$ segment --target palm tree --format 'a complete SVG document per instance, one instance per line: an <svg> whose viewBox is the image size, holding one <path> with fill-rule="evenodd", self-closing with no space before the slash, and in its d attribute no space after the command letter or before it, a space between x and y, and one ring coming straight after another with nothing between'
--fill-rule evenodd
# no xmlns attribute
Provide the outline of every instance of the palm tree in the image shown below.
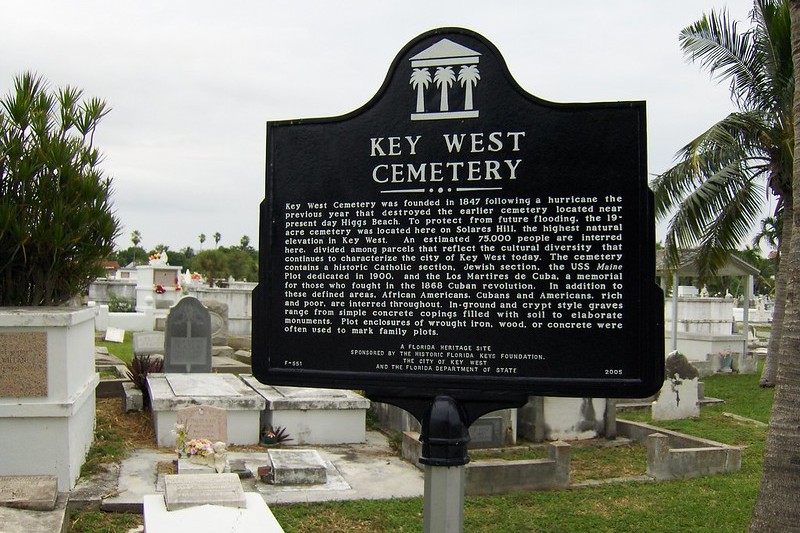
<svg viewBox="0 0 800 533"><path fill-rule="evenodd" d="M448 66L449 67L437 67L434 77L434 81L440 89L441 93L440 106L440 111L444 112L449 110L448 93L449 88L454 84L456 77L452 67Z"/></svg>
<svg viewBox="0 0 800 533"><path fill-rule="evenodd" d="M202 252L202 246L206 239L206 235L204 233L200 233L198 237L199 239L200 245L200 249Z"/></svg>
<svg viewBox="0 0 800 533"><path fill-rule="evenodd" d="M417 93L416 113L425 113L425 106L424 91L430 84L432 80L430 72L427 68L415 68L412 72L410 83Z"/></svg>
<svg viewBox="0 0 800 533"><path fill-rule="evenodd" d="M698 258L706 276L712 274L728 254L744 240L760 216L767 186L778 198L778 209L792 209L791 178L794 133L792 121L792 101L794 89L794 73L791 52L788 0L755 0L751 14L752 28L742 33L725 12L710 14L681 31L679 39L684 55L720 79L729 81L732 100L738 108L685 146L679 153L677 163L653 181L657 218L664 219L674 211L665 240L665 249L673 265L678 263L679 250L699 245ZM782 268L776 274L775 310L768 358L775 356L781 332L786 278ZM791 217L786 217L780 247L782 255L790 245L792 230ZM774 383L774 377L761 376L765 386Z"/></svg>
<svg viewBox="0 0 800 533"><path fill-rule="evenodd" d="M473 88L480 79L479 71L476 65L464 65L459 69L458 80L463 88L465 86L465 110L473 110Z"/></svg>
<svg viewBox="0 0 800 533"><path fill-rule="evenodd" d="M776 250L780 241L782 222L782 211L773 216L768 216L761 220L759 232L753 237L752 246L759 248L764 241L771 249ZM776 263L780 256L776 255Z"/></svg>
<svg viewBox="0 0 800 533"><path fill-rule="evenodd" d="M250 240L249 236L247 235L243 235L240 240L241 249L243 250L247 250L249 246Z"/></svg>
<svg viewBox="0 0 800 533"><path fill-rule="evenodd" d="M782 335L778 361L777 384L766 444L760 488L750 525L750 532L777 531L797 531L800 523L800 508L797 504L798 467L797 451L800 446L800 435L797 430L800 425L800 356L800 293L800 231L792 233L789 252L782 255L781 269L788 272L786 288L786 301ZM786 3L790 6L792 54L794 61L800 65L800 3L796 0ZM793 163L793 211L784 211L784 227L791 218L800 216L800 158ZM795 84L793 128L800 128L800 79ZM800 140L795 136L792 145L795 151L800 150Z"/></svg>
<svg viewBox="0 0 800 533"><path fill-rule="evenodd" d="M221 239L221 235L220 232L216 232L213 236L215 243L215 247L218 247L218 244Z"/></svg>
<svg viewBox="0 0 800 533"><path fill-rule="evenodd" d="M135 264L136 247L139 247L138 246L141 241L141 234L139 230L134 230L131 235L131 240L134 246L133 255L133 261Z"/></svg>

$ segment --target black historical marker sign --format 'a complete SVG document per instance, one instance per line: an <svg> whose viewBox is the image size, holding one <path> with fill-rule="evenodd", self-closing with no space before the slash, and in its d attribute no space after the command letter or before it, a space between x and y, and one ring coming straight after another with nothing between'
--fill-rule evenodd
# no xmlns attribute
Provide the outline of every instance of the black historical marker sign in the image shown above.
<svg viewBox="0 0 800 533"><path fill-rule="evenodd" d="M268 122L266 198L261 207L260 279L253 305L253 370L264 383L363 389L387 395L478 397L484 392L572 396L647 396L663 383L663 297L654 280L654 221L651 195L646 182L645 102L557 104L530 96L513 80L498 50L480 35L464 29L438 29L414 39L398 54L379 93L362 108L342 117Z"/></svg>

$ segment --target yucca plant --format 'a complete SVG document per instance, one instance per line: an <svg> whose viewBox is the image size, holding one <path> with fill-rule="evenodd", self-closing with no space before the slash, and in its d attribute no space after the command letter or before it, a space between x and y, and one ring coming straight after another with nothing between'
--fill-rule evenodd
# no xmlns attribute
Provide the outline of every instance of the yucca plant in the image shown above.
<svg viewBox="0 0 800 533"><path fill-rule="evenodd" d="M96 98L83 98L82 91L69 86L54 90L38 75L25 73L15 78L13 90L0 101L0 306L39 306L64 304L85 290L91 281L102 273L101 261L112 251L113 241L119 231L119 223L112 211L110 200L111 182L100 169L101 153L92 145L97 124L108 112L105 102Z"/></svg>
<svg viewBox="0 0 800 533"><path fill-rule="evenodd" d="M130 362L126 364L127 369L126 373L128 378L131 380L136 388L142 391L143 399L143 404L145 408L150 406L149 392L147 388L147 376L152 373L159 373L163 372L163 358L154 358L147 354L135 354Z"/></svg>
<svg viewBox="0 0 800 533"><path fill-rule="evenodd" d="M266 446L284 443L293 440L287 432L286 434L286 428L279 426L272 428L271 426L262 430L260 442L261 444Z"/></svg>

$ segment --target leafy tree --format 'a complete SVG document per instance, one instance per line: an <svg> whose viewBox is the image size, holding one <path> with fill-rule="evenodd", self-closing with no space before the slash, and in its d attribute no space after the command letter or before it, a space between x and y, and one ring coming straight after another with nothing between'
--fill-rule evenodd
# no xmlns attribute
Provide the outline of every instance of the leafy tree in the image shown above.
<svg viewBox="0 0 800 533"><path fill-rule="evenodd" d="M95 98L84 98L81 90L68 86L52 90L41 76L26 72L15 77L13 90L0 101L0 306L62 304L86 289L91 281L103 273L101 261L111 253L120 227L110 202L111 182L100 169L101 154L93 145L93 137L98 124L108 111L105 101Z"/></svg>
<svg viewBox="0 0 800 533"><path fill-rule="evenodd" d="M227 258L225 253L218 249L213 250L207 250L199 252L193 259L191 263L191 269L203 275L208 279L211 286L214 286L215 280L227 277Z"/></svg>
<svg viewBox="0 0 800 533"><path fill-rule="evenodd" d="M242 250L246 250L249 248L250 238L248 235L243 235L240 240L240 245Z"/></svg>
<svg viewBox="0 0 800 533"><path fill-rule="evenodd" d="M133 246L123 250L118 250L110 255L109 259L117 261L121 266L126 266L132 263L135 264L145 264L147 261L148 254L146 250L139 246Z"/></svg>
<svg viewBox="0 0 800 533"><path fill-rule="evenodd" d="M798 467L798 450L800 446L800 434L797 429L800 425L800 333L800 230L791 233L791 245L782 252L781 269L787 271L786 298L783 328L778 359L777 384L766 444L760 487L750 526L750 532L779 531L797 531L800 523L800 508L797 504L797 496L800 483L800 471ZM792 57L800 65L800 1L794 0L787 2L790 8L792 27L791 33ZM793 166L793 199L791 211L785 204L784 227L791 219L800 217L800 159L795 159ZM800 128L800 79L795 83L793 124L795 129ZM795 151L800 150L800 140L796 135L791 144Z"/></svg>
<svg viewBox="0 0 800 533"><path fill-rule="evenodd" d="M752 27L742 33L725 12L709 14L681 31L679 41L686 58L697 62L713 76L730 82L731 97L738 109L712 126L682 149L675 165L653 181L657 216L662 219L675 212L670 221L664 247L673 265L677 263L680 249L699 246L698 256L704 275L711 274L747 236L760 216L767 186L779 198L778 207L792 212L791 172L793 159L792 101L794 88L794 73L791 51L788 0L755 0L751 15ZM774 384L774 372L767 372L776 353L781 334L786 280L785 272L779 268L776 278L775 307L771 339L762 383L767 386ZM782 255L790 245L792 230L791 217L786 217L779 246Z"/></svg>
<svg viewBox="0 0 800 533"><path fill-rule="evenodd" d="M154 248L153 252L159 253L168 252L169 250L169 246L162 243L158 243Z"/></svg>
<svg viewBox="0 0 800 533"><path fill-rule="evenodd" d="M230 248L221 248L227 259L228 268L226 277L231 276L237 280L254 281L258 280L258 266L257 259L254 259L253 255L246 250L232 247Z"/></svg>
<svg viewBox="0 0 800 533"><path fill-rule="evenodd" d="M182 272L191 267L192 258L187 256L183 251L168 251L169 262L170 266L179 266Z"/></svg>

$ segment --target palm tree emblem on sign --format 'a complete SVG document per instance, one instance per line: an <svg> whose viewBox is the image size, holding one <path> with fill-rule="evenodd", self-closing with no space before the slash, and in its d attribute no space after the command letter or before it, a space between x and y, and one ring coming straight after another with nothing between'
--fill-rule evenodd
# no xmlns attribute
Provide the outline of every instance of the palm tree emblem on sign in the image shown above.
<svg viewBox="0 0 800 533"><path fill-rule="evenodd" d="M425 113L425 104L424 91L430 84L432 80L430 72L427 68L415 68L412 73L410 82L412 86L417 92L417 96L416 113Z"/></svg>
<svg viewBox="0 0 800 533"><path fill-rule="evenodd" d="M481 78L477 66L481 53L447 39L441 40L410 58L412 69L410 84L416 92L416 110L411 115L411 120L427 120L477 118L480 112L475 109L474 90ZM426 97L426 93L432 82L439 93L439 110L426 111L426 102L431 103ZM429 68L436 67L432 78ZM460 85L461 92L456 85L456 80ZM455 97L451 99L451 89ZM463 109L450 109L455 106ZM457 76L455 67L459 67Z"/></svg>
<svg viewBox="0 0 800 533"><path fill-rule="evenodd" d="M477 66L473 65L465 65L460 68L458 76L458 81L460 82L461 86L465 88L465 101L464 106L465 110L473 110L473 88L480 79L480 75Z"/></svg>
<svg viewBox="0 0 800 533"><path fill-rule="evenodd" d="M440 89L440 111L443 112L449 111L448 92L449 88L454 84L456 77L452 67L438 67L434 76L434 81Z"/></svg>

